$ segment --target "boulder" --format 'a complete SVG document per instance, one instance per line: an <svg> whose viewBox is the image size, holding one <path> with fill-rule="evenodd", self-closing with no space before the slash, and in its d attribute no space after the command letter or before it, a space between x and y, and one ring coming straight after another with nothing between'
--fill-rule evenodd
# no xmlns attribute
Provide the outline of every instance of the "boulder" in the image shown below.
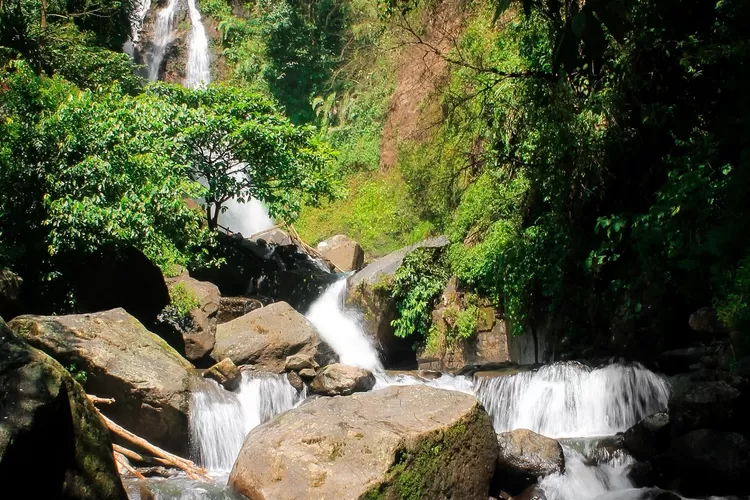
<svg viewBox="0 0 750 500"><path fill-rule="evenodd" d="M287 357L296 354L308 355L321 364L327 363L332 356L330 349L323 343L313 325L302 315L285 302L277 302L224 324L218 325L213 356L219 359L228 357L237 365L250 364L261 370L278 373L284 372Z"/></svg>
<svg viewBox="0 0 750 500"><path fill-rule="evenodd" d="M11 319L18 313L20 306L19 302L21 289L23 282L22 278L8 269L0 268L0 317Z"/></svg>
<svg viewBox="0 0 750 500"><path fill-rule="evenodd" d="M302 353L298 353L293 355L286 358L285 367L286 371L299 371L304 369L309 368L316 370L319 368L319 364L315 360L313 357L308 354Z"/></svg>
<svg viewBox="0 0 750 500"><path fill-rule="evenodd" d="M370 371L363 369L337 363L326 366L322 371L318 372L311 385L312 392L322 395L328 396L349 395L355 392L364 392L368 391L374 387L376 381L374 376Z"/></svg>
<svg viewBox="0 0 750 500"><path fill-rule="evenodd" d="M220 293L217 286L209 282L196 280L186 272L178 276L167 280L172 302L160 313L160 319L171 328L179 339L179 345L171 344L189 360L195 364L205 363L205 359L214 347L218 313L220 308ZM188 294L189 299L197 301L197 306L191 309L186 317L181 317L173 301L178 294L174 292L179 286L184 294Z"/></svg>
<svg viewBox="0 0 750 500"><path fill-rule="evenodd" d="M690 370L692 366L700 363L702 359L712 354L716 350L706 346L696 346L666 351L662 352L657 358L660 371L669 374L676 374Z"/></svg>
<svg viewBox="0 0 750 500"><path fill-rule="evenodd" d="M360 270L364 264L364 252L359 243L344 235L337 235L321 242L317 246L317 251L341 271L346 272Z"/></svg>
<svg viewBox="0 0 750 500"><path fill-rule="evenodd" d="M420 385L388 387L384 390L332 398L322 397L281 414L252 430L248 435L230 475L229 484L235 491L253 499L340 498L389 498L486 500L497 456L497 442L489 417L478 400L472 395Z"/></svg>
<svg viewBox="0 0 750 500"><path fill-rule="evenodd" d="M240 371L232 361L230 358L226 358L205 371L202 377L214 380L228 390L232 391L238 388L242 379L242 376Z"/></svg>
<svg viewBox="0 0 750 500"><path fill-rule="evenodd" d="M23 491L23 498L54 498L127 500L115 463L109 433L80 386L62 366L48 355L31 347L8 329L0 318L0 479L9 493L16 487Z"/></svg>
<svg viewBox="0 0 750 500"><path fill-rule="evenodd" d="M673 377L673 388L669 403L669 413L672 424L672 435L680 435L694 429L707 428L730 430L736 430L743 425L742 418L740 411L742 407L741 400L741 392L730 385L727 381L719 379L709 380L692 380L686 377Z"/></svg>
<svg viewBox="0 0 750 500"><path fill-rule="evenodd" d="M718 318L716 309L709 307L704 307L697 310L690 315L688 323L692 330L700 333L719 334L728 333L728 330L721 323Z"/></svg>
<svg viewBox="0 0 750 500"><path fill-rule="evenodd" d="M670 420L669 413L665 412L661 412L646 417L642 420L630 428L622 434L622 442L625 449L635 458L642 461L649 460L666 450L669 443L670 429Z"/></svg>
<svg viewBox="0 0 750 500"><path fill-rule="evenodd" d="M297 373L293 372L287 372L287 379L292 387L294 387L298 392L303 390L304 386L304 383L301 377Z"/></svg>
<svg viewBox="0 0 750 500"><path fill-rule="evenodd" d="M401 249L371 262L360 271L349 277L346 302L348 306L358 309L363 314L363 325L366 332L377 340L383 353L384 364L391 366L403 365L404 368L416 368L413 347L413 340L396 337L391 323L397 317L396 304L390 292L393 276L400 266L405 256L418 248L429 248L444 249L450 242L445 236L429 239Z"/></svg>
<svg viewBox="0 0 750 500"><path fill-rule="evenodd" d="M750 441L739 433L727 432L705 429L698 429L672 441L668 451L658 462L658 467L662 475L668 478L673 478L672 484L677 486L678 491L684 496L733 495L750 495L750 484L747 480L750 475Z"/></svg>
<svg viewBox="0 0 750 500"><path fill-rule="evenodd" d="M220 308L217 317L217 324L222 324L242 316L256 309L262 308L265 304L258 299L245 297L220 297Z"/></svg>
<svg viewBox="0 0 750 500"><path fill-rule="evenodd" d="M317 373L315 369L310 368L306 368L299 371L299 376L304 379L312 379L315 377Z"/></svg>
<svg viewBox="0 0 750 500"><path fill-rule="evenodd" d="M184 456L188 450L188 381L192 366L162 339L144 328L142 324L123 309L119 308L99 313L62 316L18 316L9 325L30 344L46 352L65 366L73 365L87 374L86 389L97 396L116 399L113 404L103 406L102 411L114 421L154 444L174 453Z"/></svg>
<svg viewBox="0 0 750 500"><path fill-rule="evenodd" d="M528 429L517 429L512 431L499 434L497 438L499 445L499 450L493 487L514 495L518 494L536 482L539 478L556 473L564 473L565 465L563 450L558 441L538 434Z"/></svg>

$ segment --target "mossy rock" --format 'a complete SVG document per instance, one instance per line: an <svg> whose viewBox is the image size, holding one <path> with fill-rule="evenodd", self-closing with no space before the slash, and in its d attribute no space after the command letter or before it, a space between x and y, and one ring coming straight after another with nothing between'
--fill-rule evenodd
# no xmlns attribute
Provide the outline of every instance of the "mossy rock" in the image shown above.
<svg viewBox="0 0 750 500"><path fill-rule="evenodd" d="M16 485L22 489L26 498L107 499L127 499L114 460L109 434L81 387L61 365L49 356L25 343L0 318L0 480L5 485Z"/></svg>
<svg viewBox="0 0 750 500"><path fill-rule="evenodd" d="M321 398L294 409L252 430L248 436L228 481L237 492L253 499L290 498L435 499L459 498L469 500L487 499L497 457L497 440L489 418L479 401L472 395L419 385L397 387L345 397Z"/></svg>

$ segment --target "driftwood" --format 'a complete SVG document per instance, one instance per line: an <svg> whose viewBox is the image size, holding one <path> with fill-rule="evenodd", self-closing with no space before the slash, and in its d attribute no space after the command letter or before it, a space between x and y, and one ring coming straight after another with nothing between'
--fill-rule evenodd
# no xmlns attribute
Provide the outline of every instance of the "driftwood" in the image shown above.
<svg viewBox="0 0 750 500"><path fill-rule="evenodd" d="M317 258L328 264L332 270L335 270L339 272L344 272L339 268L332 262L326 258L320 253L315 249L303 241L291 223L286 226L288 233L292 239L301 248L310 256L314 258Z"/></svg>
<svg viewBox="0 0 750 500"><path fill-rule="evenodd" d="M160 464L178 468L184 471L189 478L196 480L210 480L207 470L200 467L191 461L170 453L150 443L117 424L104 415L96 408L97 413L112 433L143 449L155 457L154 461ZM114 450L127 457L137 460L143 460L144 457L137 453L118 445L114 445ZM110 404L115 401L112 399L100 398L96 396L88 395L89 399L94 403L99 402Z"/></svg>
<svg viewBox="0 0 750 500"><path fill-rule="evenodd" d="M119 453L114 453L114 457L117 463L121 466L131 474L138 478L138 479L145 480L145 477L131 466L127 462Z"/></svg>

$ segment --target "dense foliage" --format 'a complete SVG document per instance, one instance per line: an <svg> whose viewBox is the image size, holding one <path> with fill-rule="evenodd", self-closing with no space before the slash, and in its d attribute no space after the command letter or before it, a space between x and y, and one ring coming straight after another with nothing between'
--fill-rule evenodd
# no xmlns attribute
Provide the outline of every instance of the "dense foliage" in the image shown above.
<svg viewBox="0 0 750 500"><path fill-rule="evenodd" d="M118 52L127 34L130 3L105 0L61 3L45 0L0 3L0 268L10 267L24 279L24 297L36 310L61 311L75 306L76 297L72 279L83 261L103 249L137 248L167 273L179 268L216 263L210 254L217 217L230 197L243 202L252 196L265 202L273 215L293 222L303 204L316 205L322 198L335 196L338 191L331 169L332 151L316 138L311 128L295 126L277 110L274 102L252 90L217 85L198 91L161 84L144 86L127 56ZM204 200L205 214L188 206L190 198Z"/></svg>

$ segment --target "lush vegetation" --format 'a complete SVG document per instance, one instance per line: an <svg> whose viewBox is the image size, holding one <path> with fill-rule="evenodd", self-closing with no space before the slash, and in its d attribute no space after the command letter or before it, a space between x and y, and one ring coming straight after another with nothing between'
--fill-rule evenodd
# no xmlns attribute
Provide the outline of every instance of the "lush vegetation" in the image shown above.
<svg viewBox="0 0 750 500"><path fill-rule="evenodd" d="M0 202L0 267L12 269L24 279L25 297L36 310L61 311L75 306L75 291L71 285L71 275L84 259L105 247L136 247L168 274L173 268L213 264L211 249L217 217L229 197L242 201L252 196L265 202L274 216L293 222L303 204L314 204L339 192L331 170L332 151L307 128L294 126L269 99L253 90L219 85L193 91L162 84L144 86L127 56L110 49L119 49L125 37L130 4L106 0L76 4L27 0L0 4ZM186 198L203 199L205 213L188 207Z"/></svg>

